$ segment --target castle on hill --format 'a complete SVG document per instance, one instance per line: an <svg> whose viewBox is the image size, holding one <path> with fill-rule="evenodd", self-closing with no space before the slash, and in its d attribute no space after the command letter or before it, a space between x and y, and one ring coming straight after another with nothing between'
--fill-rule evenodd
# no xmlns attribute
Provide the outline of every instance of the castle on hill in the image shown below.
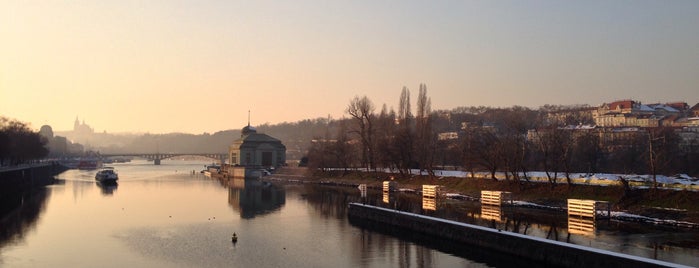
<svg viewBox="0 0 699 268"><path fill-rule="evenodd" d="M76 117L73 129L74 134L82 135L85 134L92 134L94 133L94 129L85 123L84 118L81 124L77 116Z"/></svg>

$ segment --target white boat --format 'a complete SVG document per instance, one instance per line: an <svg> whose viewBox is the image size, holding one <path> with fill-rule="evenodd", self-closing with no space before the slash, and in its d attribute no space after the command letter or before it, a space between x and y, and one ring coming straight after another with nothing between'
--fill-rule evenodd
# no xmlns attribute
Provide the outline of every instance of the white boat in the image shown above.
<svg viewBox="0 0 699 268"><path fill-rule="evenodd" d="M108 183L110 182L115 183L118 179L118 175L116 171L113 167L105 167L100 170L99 170L95 176L96 180L104 183Z"/></svg>

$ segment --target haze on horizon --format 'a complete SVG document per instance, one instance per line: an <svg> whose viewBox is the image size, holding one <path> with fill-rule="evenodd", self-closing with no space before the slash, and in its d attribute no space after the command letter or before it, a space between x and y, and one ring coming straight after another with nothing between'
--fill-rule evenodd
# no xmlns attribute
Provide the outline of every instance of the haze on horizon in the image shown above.
<svg viewBox="0 0 699 268"><path fill-rule="evenodd" d="M409 87L414 101L419 83L426 83L433 109L449 109L460 106L505 106L520 105L535 108L545 104L599 104L620 99L634 99L645 103L683 101L693 105L699 101L699 1L282 1L11 1L0 1L0 115L30 123L34 129L48 123L56 130L70 130L77 115L98 132L200 133L239 128L247 124L247 111L252 109L252 124L287 122L327 116L342 117L351 97L367 95L379 109L383 103L396 108L401 87Z"/></svg>

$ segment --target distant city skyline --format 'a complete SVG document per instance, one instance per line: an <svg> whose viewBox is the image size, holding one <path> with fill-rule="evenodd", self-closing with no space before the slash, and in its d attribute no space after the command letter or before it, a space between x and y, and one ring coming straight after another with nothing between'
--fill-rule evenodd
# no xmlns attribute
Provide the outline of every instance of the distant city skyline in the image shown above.
<svg viewBox="0 0 699 268"><path fill-rule="evenodd" d="M396 108L402 86L409 87L414 107L419 83L425 83L434 109L450 109L460 106L491 106L496 107L588 104L593 106L626 98L646 103L686 102L691 106L699 102L699 14L699 1L411 1L389 2L363 1L332 2L318 1L72 1L66 2L2 1L0 9L0 115L30 123L33 130L50 124L54 131L72 130L76 115L98 132L170 133L179 132L198 134L240 128L247 124L247 110L251 110L251 124L290 122L328 116L340 118L352 97L367 95L380 111L382 104Z"/></svg>

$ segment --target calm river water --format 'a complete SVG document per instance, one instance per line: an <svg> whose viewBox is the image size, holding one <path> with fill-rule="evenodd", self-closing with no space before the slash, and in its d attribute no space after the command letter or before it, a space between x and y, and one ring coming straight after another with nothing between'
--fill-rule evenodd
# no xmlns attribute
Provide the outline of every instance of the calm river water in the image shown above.
<svg viewBox="0 0 699 268"><path fill-rule="evenodd" d="M527 265L526 261L447 244L429 238L350 224L346 217L346 202L364 202L500 228L517 232L695 266L699 263L699 231L677 230L611 222L599 223L591 230L571 231L565 214L543 213L535 211L481 208L477 203L446 201L435 211L423 208L418 196L402 195L384 198L380 192L371 192L363 199L356 188L274 183L237 180L223 182L205 177L198 173L205 163L180 161L164 161L159 167L143 160L129 163L114 165L119 172L120 180L118 186L103 186L94 181L95 171L70 170L59 175L60 183L15 198L18 208L4 210L0 224L0 267L327 267L482 267ZM235 232L239 238L236 244L231 243L231 235Z"/></svg>

